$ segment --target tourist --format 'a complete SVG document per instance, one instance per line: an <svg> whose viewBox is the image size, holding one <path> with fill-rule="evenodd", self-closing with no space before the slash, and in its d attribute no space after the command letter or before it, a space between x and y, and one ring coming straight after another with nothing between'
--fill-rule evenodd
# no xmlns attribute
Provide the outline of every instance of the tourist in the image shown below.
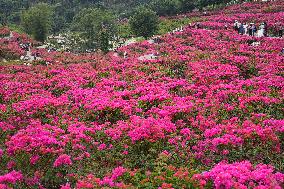
<svg viewBox="0 0 284 189"><path fill-rule="evenodd" d="M201 27L199 22L197 22L196 25L196 29L200 29Z"/></svg>
<svg viewBox="0 0 284 189"><path fill-rule="evenodd" d="M244 33L244 29L243 24L240 23L239 30L238 29L239 34L243 35Z"/></svg>
<svg viewBox="0 0 284 189"><path fill-rule="evenodd" d="M280 23L278 30L278 35L281 39L283 36L284 27L283 24Z"/></svg>
<svg viewBox="0 0 284 189"><path fill-rule="evenodd" d="M260 23L259 30L257 32L257 37L264 37L265 29L265 25L263 22L261 25Z"/></svg>
<svg viewBox="0 0 284 189"><path fill-rule="evenodd" d="M268 35L268 27L266 22L264 22L264 36L267 37Z"/></svg>
<svg viewBox="0 0 284 189"><path fill-rule="evenodd" d="M247 23L244 23L243 25L244 31L245 36L248 32L248 27Z"/></svg>
<svg viewBox="0 0 284 189"><path fill-rule="evenodd" d="M248 32L249 36L252 36L253 34L253 23L249 23L251 24L248 26Z"/></svg>
<svg viewBox="0 0 284 189"><path fill-rule="evenodd" d="M125 60L126 57L127 59L127 52L125 50L123 55Z"/></svg>
<svg viewBox="0 0 284 189"><path fill-rule="evenodd" d="M239 27L238 29L238 22L239 21L235 20L234 27L235 31L238 31Z"/></svg>
<svg viewBox="0 0 284 189"><path fill-rule="evenodd" d="M256 36L255 35L257 31L257 28L255 24L253 24L252 27L252 36Z"/></svg>

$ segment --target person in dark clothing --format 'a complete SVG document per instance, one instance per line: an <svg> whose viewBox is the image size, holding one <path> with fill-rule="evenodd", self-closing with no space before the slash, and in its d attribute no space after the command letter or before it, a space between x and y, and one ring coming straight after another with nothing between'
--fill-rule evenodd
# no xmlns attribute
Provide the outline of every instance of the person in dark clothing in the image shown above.
<svg viewBox="0 0 284 189"><path fill-rule="evenodd" d="M264 37L267 37L268 35L268 27L266 22L262 23L264 24Z"/></svg>
<svg viewBox="0 0 284 189"><path fill-rule="evenodd" d="M244 33L244 27L242 23L239 28L239 34L243 35Z"/></svg>
<svg viewBox="0 0 284 189"><path fill-rule="evenodd" d="M254 35L253 34L253 24L251 22L248 28L249 37L250 36Z"/></svg>
<svg viewBox="0 0 284 189"><path fill-rule="evenodd" d="M197 24L196 22L196 28L199 29L201 28L199 21Z"/></svg>
<svg viewBox="0 0 284 189"><path fill-rule="evenodd" d="M236 19L234 25L234 30L238 32L238 28L239 30L238 25L238 21Z"/></svg>
<svg viewBox="0 0 284 189"><path fill-rule="evenodd" d="M252 36L256 36L255 35L257 31L257 28L255 24L253 24L252 27Z"/></svg>
<svg viewBox="0 0 284 189"><path fill-rule="evenodd" d="M284 26L281 24L279 27L278 34L281 39L283 36Z"/></svg>

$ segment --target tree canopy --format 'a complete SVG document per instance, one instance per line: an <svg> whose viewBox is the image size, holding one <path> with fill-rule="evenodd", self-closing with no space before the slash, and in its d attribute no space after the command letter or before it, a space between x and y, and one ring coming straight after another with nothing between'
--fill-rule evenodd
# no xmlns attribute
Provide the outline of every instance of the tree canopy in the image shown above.
<svg viewBox="0 0 284 189"><path fill-rule="evenodd" d="M142 6L138 8L133 12L133 16L130 18L129 22L131 29L136 36L142 36L146 38L147 38L155 34L155 33L158 29L158 25L159 19L155 12L152 10L143 6Z"/></svg>
<svg viewBox="0 0 284 189"><path fill-rule="evenodd" d="M150 5L150 6L158 15L163 16L170 15L168 16L174 15L180 12L180 7L182 6L180 1L178 0L153 0Z"/></svg>
<svg viewBox="0 0 284 189"><path fill-rule="evenodd" d="M23 12L21 16L21 22L25 31L34 37L34 39L39 41L44 42L46 38L52 27L52 23L53 9L48 4L44 3L40 3Z"/></svg>
<svg viewBox="0 0 284 189"><path fill-rule="evenodd" d="M109 48L110 47L109 42L114 39L117 30L115 22L115 18L113 14L111 12L103 10L96 8L87 8L82 10L74 17L73 26L73 30L80 33L81 36L84 42L84 45L86 49L100 49L105 52L107 52Z"/></svg>
<svg viewBox="0 0 284 189"><path fill-rule="evenodd" d="M201 8L210 5L226 3L230 2L232 0L164 0L20 0L0 0L0 18L1 24L12 23L19 24L21 12L30 8L34 6L39 3L46 3L53 7L54 7L54 14L53 18L54 22L53 25L52 32L56 33L66 29L69 29L74 17L77 13L83 9L88 8L100 8L106 10L111 11L118 16L122 18L129 18L133 10L142 5L147 6L153 10L159 15L164 16L173 15L179 13L184 13L192 10L195 8Z"/></svg>

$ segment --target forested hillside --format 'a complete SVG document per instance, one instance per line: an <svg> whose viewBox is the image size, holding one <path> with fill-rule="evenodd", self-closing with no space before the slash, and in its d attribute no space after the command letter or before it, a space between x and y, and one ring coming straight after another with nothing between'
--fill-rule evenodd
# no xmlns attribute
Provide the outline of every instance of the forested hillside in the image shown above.
<svg viewBox="0 0 284 189"><path fill-rule="evenodd" d="M56 32L69 27L74 17L80 10L84 8L97 7L102 9L106 9L112 11L116 15L121 18L130 16L133 9L140 5L146 5L150 7L160 15L164 16L167 15L173 15L190 11L196 8L200 8L204 7L208 5L226 3L230 2L230 0L198 0L194 1L182 0L0 0L0 19L2 25L11 24L19 24L21 12L28 9L36 4L41 3L46 3L52 6L55 12L54 19L54 25L53 29L55 33Z"/></svg>

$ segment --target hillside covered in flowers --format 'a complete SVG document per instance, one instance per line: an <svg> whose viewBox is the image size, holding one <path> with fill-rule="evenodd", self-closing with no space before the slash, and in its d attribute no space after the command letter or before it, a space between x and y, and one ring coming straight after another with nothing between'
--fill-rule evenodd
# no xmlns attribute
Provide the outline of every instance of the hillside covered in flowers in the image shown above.
<svg viewBox="0 0 284 189"><path fill-rule="evenodd" d="M80 54L32 49L32 53L38 53L41 58L30 65L0 65L0 188L44 188L48 189L95 188L157 188L162 189L193 188L244 189L248 188L267 189L280 189L284 187L284 57L282 50L284 45L284 38L274 37L256 37L238 34L233 27L234 21L261 23L267 22L269 36L273 36L276 31L277 23L284 23L284 1L246 3L233 5L222 10L210 12L200 17L199 28L188 26L179 31L161 36L158 42L143 41L119 48L116 52L110 52L106 55L92 53ZM0 31L0 54L7 58L14 56L18 58L24 53L18 45L21 40L31 40L26 36L14 33L12 40L4 38L11 32L5 28ZM154 58L144 59L140 57L154 53ZM127 57L123 56L127 51Z"/></svg>

